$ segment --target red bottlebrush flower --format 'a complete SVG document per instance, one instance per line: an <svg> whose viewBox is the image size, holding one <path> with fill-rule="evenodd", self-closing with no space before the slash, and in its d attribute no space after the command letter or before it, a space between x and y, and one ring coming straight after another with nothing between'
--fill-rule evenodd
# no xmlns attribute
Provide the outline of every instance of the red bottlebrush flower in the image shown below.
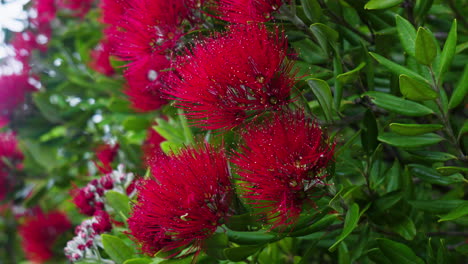
<svg viewBox="0 0 468 264"><path fill-rule="evenodd" d="M238 172L244 182L245 193L244 197L250 200L255 207L265 210L268 214L267 218L273 222L273 227L294 223L301 212L304 202L311 201L315 187L324 186L322 181L326 175L325 168L332 158L334 150L333 145L315 122L305 116L303 112L289 112L281 114L274 114L271 122L265 122L257 126L249 126L243 134L244 145L232 160L238 167Z"/></svg>
<svg viewBox="0 0 468 264"><path fill-rule="evenodd" d="M237 23L246 24L254 22L267 22L273 18L272 13L276 11L280 8L284 1L282 0L219 0L217 8L217 12L220 14L219 18L226 21L233 23Z"/></svg>
<svg viewBox="0 0 468 264"><path fill-rule="evenodd" d="M6 75L0 76L0 116L9 116L14 109L20 104L23 103L26 93L30 92L35 91L35 87L29 83L29 77L25 74L14 74L12 75Z"/></svg>
<svg viewBox="0 0 468 264"><path fill-rule="evenodd" d="M29 260L36 263L43 263L53 256L52 248L58 237L72 227L71 224L66 215L58 211L54 211L46 214L42 213L32 217L27 217L26 219L19 228L19 233L22 238L22 247L26 255Z"/></svg>
<svg viewBox="0 0 468 264"><path fill-rule="evenodd" d="M131 6L129 1L125 0L101 0L99 6L102 11L102 16L101 21L106 24L112 26L118 23L122 17L126 10L130 9Z"/></svg>
<svg viewBox="0 0 468 264"><path fill-rule="evenodd" d="M101 41L99 45L93 50L92 50L90 55L91 59L89 66L94 70L104 75L110 76L114 74L115 72L110 62L110 44L106 41Z"/></svg>
<svg viewBox="0 0 468 264"><path fill-rule="evenodd" d="M153 177L142 181L138 187L138 201L134 208L132 216L128 220L129 228L134 239L140 244L143 251L148 254L153 254L161 250L168 251L190 245L192 249L199 250L203 240L212 234L228 214L231 189L230 177L226 157L224 151L216 151L210 145L206 144L198 150L190 148L184 149L177 155L172 156L160 155L152 159L151 169Z"/></svg>
<svg viewBox="0 0 468 264"><path fill-rule="evenodd" d="M56 14L56 9L55 0L35 0L34 3L34 8L36 9L37 15L38 16L33 19L33 23L37 25L40 24L45 23L47 24L55 18Z"/></svg>
<svg viewBox="0 0 468 264"><path fill-rule="evenodd" d="M92 224L92 226L97 235L98 234L101 234L105 232L108 232L112 230L112 226L111 221L109 214L105 211L101 210L94 212L94 217L96 221L96 222Z"/></svg>
<svg viewBox="0 0 468 264"><path fill-rule="evenodd" d="M175 105L188 111L187 115L195 124L206 129L230 129L244 122L247 118L255 116L269 110L279 110L290 102L290 91L295 82L293 77L290 73L292 64L286 61L287 43L285 36L277 31L273 33L269 32L265 26L257 24L249 25L233 25L227 34L214 37L199 43L184 57L180 57L177 61L176 73L177 77L172 79L172 89L166 92L180 101Z"/></svg>
<svg viewBox="0 0 468 264"><path fill-rule="evenodd" d="M7 126L10 121L7 117L3 116L0 113L0 129L6 126Z"/></svg>
<svg viewBox="0 0 468 264"><path fill-rule="evenodd" d="M30 31L25 31L16 34L10 44L12 45L15 51L15 55L16 59L23 63L25 65L27 65L33 49L39 48L38 47L38 45L36 41L36 36Z"/></svg>
<svg viewBox="0 0 468 264"><path fill-rule="evenodd" d="M99 161L99 162L94 161L94 163L101 173L106 174L110 173L112 172L112 168L111 164L117 154L117 152L119 148L119 144L111 145L107 144L103 144L103 145L98 146L96 150L96 156Z"/></svg>

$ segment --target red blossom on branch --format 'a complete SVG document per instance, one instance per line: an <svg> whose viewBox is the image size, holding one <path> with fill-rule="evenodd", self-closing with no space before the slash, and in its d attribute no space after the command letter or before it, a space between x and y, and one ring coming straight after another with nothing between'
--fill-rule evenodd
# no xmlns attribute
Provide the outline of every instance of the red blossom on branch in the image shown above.
<svg viewBox="0 0 468 264"><path fill-rule="evenodd" d="M138 187L138 201L135 206L132 215L128 220L129 228L134 239L140 244L143 251L151 255L161 250L166 251L189 246L194 250L199 250L204 239L210 236L222 222L228 213L231 193L231 185L226 157L223 151L216 150L211 146L207 144L198 149L188 148L184 149L177 155L168 156L160 154L152 159L151 170L153 177L142 181Z"/></svg>
<svg viewBox="0 0 468 264"><path fill-rule="evenodd" d="M53 211L48 213L40 213L34 216L26 217L26 218L19 228L19 233L22 238L21 244L27 258L34 263L43 263L48 260L53 256L52 248L58 237L71 228L71 223L64 213L57 211Z"/></svg>
<svg viewBox="0 0 468 264"><path fill-rule="evenodd" d="M106 41L101 41L97 46L96 48L92 50L90 55L91 59L90 63L89 64L90 68L104 75L110 76L114 74L116 72L115 71L110 62L110 44Z"/></svg>
<svg viewBox="0 0 468 264"><path fill-rule="evenodd" d="M101 173L106 174L112 172L112 166L111 164L116 156L119 148L119 144L112 145L106 144L105 144L98 146L96 149L96 156L98 160L98 162L94 161L94 163Z"/></svg>
<svg viewBox="0 0 468 264"><path fill-rule="evenodd" d="M26 73L20 74L6 75L0 76L0 116L4 116L8 117L12 113L15 108L24 102L25 96L27 93L32 92L37 89L29 83L29 77Z"/></svg>
<svg viewBox="0 0 468 264"><path fill-rule="evenodd" d="M0 133L0 201L4 199L13 184L15 177L11 173L12 169L22 169L22 162L24 158L23 154L18 146L18 142L14 133L8 132L6 133ZM9 167L13 166L14 168Z"/></svg>
<svg viewBox="0 0 468 264"><path fill-rule="evenodd" d="M282 0L219 0L217 7L217 11L220 15L219 16L220 19L233 23L237 23L246 24L254 22L266 22L272 19L273 17L272 13L276 11L280 8L284 1Z"/></svg>
<svg viewBox="0 0 468 264"><path fill-rule="evenodd" d="M324 187L323 179L327 176L325 168L332 159L334 151L334 146L323 132L319 125L306 116L300 111L281 114L274 114L271 121L266 121L261 124L248 127L242 136L244 143L239 152L232 158L232 162L237 165L237 170L242 179L246 191L243 196L251 201L254 206L267 213L267 219L273 223L273 228L282 225L292 224L302 211L302 207L305 202L312 202L315 187Z"/></svg>
<svg viewBox="0 0 468 264"><path fill-rule="evenodd" d="M265 26L256 24L248 25L233 25L225 35L218 35L200 42L193 47L192 51L187 51L187 55L178 59L176 63L176 78L172 78L173 86L166 92L179 101L176 106L185 109L187 117L197 125L206 129L229 129L241 124L247 119L270 110L279 110L290 102L290 92L295 82L294 77L291 73L292 64L286 60L287 44L286 37L277 31L269 32Z"/></svg>

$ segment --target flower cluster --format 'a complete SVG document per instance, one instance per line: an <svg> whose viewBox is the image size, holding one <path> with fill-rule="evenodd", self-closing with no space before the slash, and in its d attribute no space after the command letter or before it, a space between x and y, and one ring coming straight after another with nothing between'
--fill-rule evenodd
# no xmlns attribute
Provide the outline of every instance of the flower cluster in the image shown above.
<svg viewBox="0 0 468 264"><path fill-rule="evenodd" d="M72 191L73 201L82 214L92 216L96 211L104 209L104 196L106 191L112 190L126 194L131 194L133 191L133 187L134 173L125 173L123 165L119 165L117 170L115 170L105 175L98 179L94 179L84 187Z"/></svg>
<svg viewBox="0 0 468 264"><path fill-rule="evenodd" d="M279 110L291 101L290 94L295 81L291 72L292 64L286 60L287 50L287 42L285 36L277 29L272 33L263 25L252 24L248 25L232 25L226 34L215 36L196 44L188 54L177 59L176 72L171 89L166 92L178 100L176 105L186 110L186 116L199 126L205 129L229 129L241 124L249 118L254 117L268 110Z"/></svg>
<svg viewBox="0 0 468 264"><path fill-rule="evenodd" d="M75 237L67 243L67 245L64 250L66 256L70 261L74 262L84 258L98 260L99 258L95 251L97 249L97 245L101 244L100 234L110 231L112 228L111 220L107 212L99 210L95 212L94 216L90 219L84 220L80 225L76 227L75 232Z"/></svg>
<svg viewBox="0 0 468 264"><path fill-rule="evenodd" d="M186 246L190 245L193 250L199 250L204 239L210 236L228 215L232 189L226 156L222 150L216 150L211 146L206 144L197 149L191 148L182 149L179 154L170 156L162 155L153 158L151 166L152 177L145 180L138 186L138 201L134 208L132 216L128 220L131 235L139 242L143 251L149 254L154 254L159 251L168 251L179 248L179 253Z"/></svg>
<svg viewBox="0 0 468 264"><path fill-rule="evenodd" d="M119 144L112 145L106 144L102 144L104 145L99 145L96 149L96 156L98 160L98 162L94 161L95 166L96 166L101 173L106 174L111 173L112 171L112 166L111 164L116 156L119 148Z"/></svg>
<svg viewBox="0 0 468 264"><path fill-rule="evenodd" d="M21 244L28 259L36 263L43 263L48 260L53 256L52 247L58 237L71 228L71 224L66 215L58 211L53 211L48 213L39 212L37 215L32 216L28 216L19 228L19 233L22 238Z"/></svg>
<svg viewBox="0 0 468 264"><path fill-rule="evenodd" d="M219 0L217 8L218 13L220 14L219 18L232 23L237 23L246 24L254 22L267 22L273 18L272 14L280 8L284 1L282 0Z"/></svg>
<svg viewBox="0 0 468 264"><path fill-rule="evenodd" d="M237 172L241 177L245 191L244 196L254 207L268 211L267 219L272 221L274 227L293 224L301 212L304 202L313 202L310 198L314 197L314 190L324 186L323 179L327 176L325 169L333 154L333 146L324 134L321 128L301 111L278 113L272 116L270 121L265 121L261 124L248 127L242 134L243 145L232 159L233 163L237 165Z"/></svg>

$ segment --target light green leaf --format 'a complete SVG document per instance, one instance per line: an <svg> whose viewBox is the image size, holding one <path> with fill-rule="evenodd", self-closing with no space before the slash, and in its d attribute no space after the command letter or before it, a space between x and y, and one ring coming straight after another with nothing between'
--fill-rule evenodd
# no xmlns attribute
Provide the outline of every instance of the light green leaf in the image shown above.
<svg viewBox="0 0 468 264"><path fill-rule="evenodd" d="M402 3L404 1L402 0L371 0L363 7L366 9L372 10L379 9L384 9L393 7L398 5Z"/></svg>
<svg viewBox="0 0 468 264"><path fill-rule="evenodd" d="M449 109L452 109L459 105L463 100L467 94L468 92L468 65L466 65L464 69L464 71L460 80L454 90L451 97L450 98L449 105Z"/></svg>
<svg viewBox="0 0 468 264"><path fill-rule="evenodd" d="M126 245L120 238L106 234L101 235L103 246L105 251L111 258L113 260L118 264L121 264L132 257L134 252L132 248Z"/></svg>
<svg viewBox="0 0 468 264"><path fill-rule="evenodd" d="M342 241L357 227L359 220L359 208L358 204L354 203L350 206L350 207L346 215L343 229L342 233L338 236L337 240L329 249L330 252L333 252Z"/></svg>
<svg viewBox="0 0 468 264"><path fill-rule="evenodd" d="M428 82L422 82L418 80L412 78L406 75L402 74L399 78L400 90L403 96L407 98L412 100L419 101L432 100L438 98L438 93L432 89Z"/></svg>
<svg viewBox="0 0 468 264"><path fill-rule="evenodd" d="M438 124L407 124L395 123L391 123L389 126L391 130L392 131L398 134L403 135L410 136L414 136L432 132L442 129L445 126Z"/></svg>
<svg viewBox="0 0 468 264"><path fill-rule="evenodd" d="M433 35L426 28L420 27L417 32L416 40L415 45L415 57L418 62L425 65L430 66L433 62L437 54L437 44L434 39Z"/></svg>
<svg viewBox="0 0 468 264"><path fill-rule="evenodd" d="M116 191L110 190L105 193L105 199L108 205L114 209L116 212L118 216L120 212L126 217L128 217L131 211L129 197L121 193Z"/></svg>
<svg viewBox="0 0 468 264"><path fill-rule="evenodd" d="M337 75L337 80L343 84L350 83L354 82L358 77L359 75L359 71L366 66L366 64L365 62L361 62L357 67L348 72Z"/></svg>
<svg viewBox="0 0 468 264"><path fill-rule="evenodd" d="M326 119L329 121L333 120L332 112L333 106L333 100L330 87L329 86L325 81L318 79L308 79L307 82L312 91L316 97L321 107Z"/></svg>
<svg viewBox="0 0 468 264"><path fill-rule="evenodd" d="M416 35L416 31L412 24L408 21L402 17L398 15L396 15L396 25L400 41L405 51L410 55L414 57L415 55L415 47Z"/></svg>
<svg viewBox="0 0 468 264"><path fill-rule="evenodd" d="M431 133L415 136L404 136L392 133L384 133L378 136L378 140L384 143L388 144L392 146L404 148L414 148L428 146L436 144L445 139L438 135L437 134Z"/></svg>
<svg viewBox="0 0 468 264"><path fill-rule="evenodd" d="M448 213L449 214L442 215L438 222L449 221L455 220L461 217L468 215L468 204L462 204L456 208Z"/></svg>
<svg viewBox="0 0 468 264"><path fill-rule="evenodd" d="M391 240L385 239L377 239L377 243L379 248L385 256L389 260L394 263L403 264L424 264L424 261L415 254L412 249L405 245L401 243L395 242Z"/></svg>
<svg viewBox="0 0 468 264"><path fill-rule="evenodd" d="M391 71L399 76L399 75L404 74L420 81L424 82L427 80L426 79L417 73L405 67L393 62L378 54L371 52L368 53L377 61L385 67Z"/></svg>
<svg viewBox="0 0 468 264"><path fill-rule="evenodd" d="M434 113L431 109L423 105L407 100L388 94L382 92L373 91L362 94L364 96L369 96L372 102L378 106L386 110L400 114L408 116L423 116L428 115Z"/></svg>
<svg viewBox="0 0 468 264"><path fill-rule="evenodd" d="M443 48L436 71L437 77L438 82L441 82L444 73L445 74L449 68L450 64L451 64L456 51L457 35L457 20L455 19L452 24L451 28L446 41Z"/></svg>

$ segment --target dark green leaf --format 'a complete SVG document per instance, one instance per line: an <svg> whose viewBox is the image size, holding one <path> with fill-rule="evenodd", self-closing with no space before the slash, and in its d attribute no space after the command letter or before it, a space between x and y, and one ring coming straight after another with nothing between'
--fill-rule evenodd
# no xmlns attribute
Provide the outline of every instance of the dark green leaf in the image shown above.
<svg viewBox="0 0 468 264"><path fill-rule="evenodd" d="M377 9L384 9L393 7L398 5L402 3L404 1L402 0L371 0L363 7L366 9L372 10Z"/></svg>
<svg viewBox="0 0 468 264"><path fill-rule="evenodd" d="M248 231L252 229L252 227L256 227L257 228L261 226L261 224L259 221L258 216L248 213L246 214L230 216L228 220L227 219L226 226L232 230L237 231Z"/></svg>
<svg viewBox="0 0 468 264"><path fill-rule="evenodd" d="M330 252L334 251L339 244L357 227L359 219L360 214L359 213L359 208L358 204L354 203L350 206L350 207L346 215L343 230L336 240L336 241L329 249Z"/></svg>
<svg viewBox="0 0 468 264"><path fill-rule="evenodd" d="M425 65L430 66L433 62L437 54L437 44L433 36L426 28L420 27L417 32L416 40L415 45L415 57L418 62Z"/></svg>
<svg viewBox="0 0 468 264"><path fill-rule="evenodd" d="M439 167L438 166L437 171L443 175L450 175L452 174L461 172L462 173L468 174L468 168L463 167L449 166L442 166L444 167Z"/></svg>
<svg viewBox="0 0 468 264"><path fill-rule="evenodd" d="M388 144L392 146L406 148L414 148L428 146L436 144L440 142L445 139L436 134L431 133L415 136L404 136L392 133L384 133L378 136L378 140L384 143Z"/></svg>
<svg viewBox="0 0 468 264"><path fill-rule="evenodd" d="M321 231L328 226L337 220L337 214L328 214L319 220L315 222L309 226L302 229L296 230L290 234L290 236L295 237L305 236L313 233Z"/></svg>
<svg viewBox="0 0 468 264"><path fill-rule="evenodd" d="M336 44L333 43L335 43L339 36L338 32L337 32L333 29L321 23L315 23L310 26L311 33L312 32L321 48L327 55L329 50L329 46L332 47Z"/></svg>
<svg viewBox="0 0 468 264"><path fill-rule="evenodd" d="M457 157L448 153L442 152L428 151L424 151L410 150L409 153L423 160L437 162L444 162L450 160L456 159Z"/></svg>
<svg viewBox="0 0 468 264"><path fill-rule="evenodd" d="M400 114L408 116L421 116L428 115L434 113L431 109L423 105L407 100L388 94L380 92L373 91L362 94L364 96L369 96L372 102L378 106L386 110Z"/></svg>
<svg viewBox="0 0 468 264"><path fill-rule="evenodd" d="M401 200L403 196L402 197L402 193L399 191L395 191L388 193L381 197L380 197L373 202L372 208L372 212L379 213L383 212L386 210L391 208Z"/></svg>
<svg viewBox="0 0 468 264"><path fill-rule="evenodd" d="M467 133L468 133L468 120L466 120L460 130L458 136L458 140L460 140L463 135Z"/></svg>
<svg viewBox="0 0 468 264"><path fill-rule="evenodd" d="M438 98L438 93L432 89L432 87L426 82L422 82L418 80L412 78L406 75L402 74L399 78L400 90L403 96L407 98L412 100L419 101L432 100Z"/></svg>
<svg viewBox="0 0 468 264"><path fill-rule="evenodd" d="M359 75L359 71L366 66L366 64L365 62L361 62L357 67L348 72L337 75L337 80L342 83L345 84L354 82L358 77Z"/></svg>
<svg viewBox="0 0 468 264"><path fill-rule="evenodd" d="M325 81L318 79L308 79L307 82L318 101L321 107L326 119L329 121L333 120L332 110L333 108L333 100L330 87L329 86Z"/></svg>
<svg viewBox="0 0 468 264"><path fill-rule="evenodd" d="M445 185L453 184L454 183L463 182L463 178L462 176L458 174L450 176L443 176L436 171L435 169L426 167L422 165L418 164L411 164L407 166L410 168L410 172L415 176L426 182L434 184Z"/></svg>
<svg viewBox="0 0 468 264"><path fill-rule="evenodd" d="M437 78L438 82L441 82L442 80L443 75L448 71L450 64L451 64L456 51L457 35L457 20L455 19L452 24L450 31L441 54L437 69L436 70Z"/></svg>
<svg viewBox="0 0 468 264"><path fill-rule="evenodd" d="M402 45L405 51L410 55L414 57L415 55L415 47L416 35L416 31L412 24L401 16L397 15L396 18L396 24L399 38Z"/></svg>
<svg viewBox="0 0 468 264"><path fill-rule="evenodd" d="M252 255L258 251L262 246L239 246L241 247L229 248L225 249L224 252L226 256L229 260L237 262L237 261L241 261Z"/></svg>
<svg viewBox="0 0 468 264"><path fill-rule="evenodd" d="M447 214L440 216L440 218L438 221L438 222L449 221L455 220L461 217L468 215L468 204L461 204L461 205L457 207L451 211Z"/></svg>
<svg viewBox="0 0 468 264"><path fill-rule="evenodd" d="M377 243L380 249L387 259L394 263L403 264L424 264L424 261L415 254L412 249L405 245L391 240L385 239L377 239Z"/></svg>
<svg viewBox="0 0 468 264"><path fill-rule="evenodd" d="M133 254L133 249L126 245L120 238L106 234L101 235L103 246L105 251L111 258L113 260L118 264L124 263L128 259L132 258Z"/></svg>
<svg viewBox="0 0 468 264"><path fill-rule="evenodd" d="M456 208L464 204L468 204L468 202L463 200L412 200L408 201L414 208L431 213L440 213L442 214L447 213Z"/></svg>
<svg viewBox="0 0 468 264"><path fill-rule="evenodd" d="M228 247L229 246L229 242L228 237L225 233L216 233L204 241L203 246L203 248L205 252L208 256L211 256L219 260L225 260L226 258L225 254L224 253L224 249Z"/></svg>
<svg viewBox="0 0 468 264"><path fill-rule="evenodd" d="M396 133L401 135L412 136L420 135L442 129L444 127L443 125L435 124L407 124L395 123L391 123L389 126L392 131Z"/></svg>
<svg viewBox="0 0 468 264"><path fill-rule="evenodd" d="M454 108L460 104L468 93L468 65L466 65L464 69L464 71L460 80L454 90L451 97L450 96L449 107L450 109Z"/></svg>
<svg viewBox="0 0 468 264"><path fill-rule="evenodd" d="M371 52L369 52L370 55L381 64L388 69L399 76L399 75L404 74L420 81L424 82L427 80L426 79L417 73L405 67L395 63L389 60L378 54Z"/></svg>
<svg viewBox="0 0 468 264"><path fill-rule="evenodd" d="M391 225L391 229L403 237L404 239L409 240L413 240L416 235L416 228L413 221L408 216L404 215L403 214L402 219L401 219Z"/></svg>
<svg viewBox="0 0 468 264"><path fill-rule="evenodd" d="M377 123L373 114L371 110L367 110L365 115L364 116L363 122L364 128L361 135L361 141L364 149L368 153L372 153L376 148L378 144L377 135L378 137L378 130Z"/></svg>
<svg viewBox="0 0 468 264"><path fill-rule="evenodd" d="M303 8L305 14L310 21L314 22L319 20L322 14L322 10L317 0L301 0L301 4Z"/></svg>
<svg viewBox="0 0 468 264"><path fill-rule="evenodd" d="M234 242L234 243L246 245L251 245L267 243L271 241L274 241L277 237L271 233L267 233L263 231L255 231L249 232L237 231L233 231L228 229L226 233L230 241Z"/></svg>

